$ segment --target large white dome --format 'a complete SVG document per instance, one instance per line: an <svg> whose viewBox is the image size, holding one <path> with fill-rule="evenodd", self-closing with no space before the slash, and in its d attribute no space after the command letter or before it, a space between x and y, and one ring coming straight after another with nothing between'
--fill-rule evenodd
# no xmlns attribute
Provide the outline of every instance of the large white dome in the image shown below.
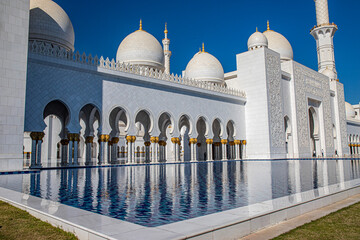
<svg viewBox="0 0 360 240"><path fill-rule="evenodd" d="M73 26L68 16L64 10L57 4L51 0L30 0L30 13L29 36L29 40L33 40L50 43L54 44L59 45L69 50L74 50L75 36Z"/></svg>
<svg viewBox="0 0 360 240"><path fill-rule="evenodd" d="M218 59L216 58L212 55L204 51L195 54L194 56L187 65L185 72L185 76L192 79L205 81L223 84L224 82L224 71L222 66Z"/></svg>
<svg viewBox="0 0 360 240"><path fill-rule="evenodd" d="M346 116L347 119L351 118L355 118L355 111L353 107L350 103L346 102L345 101Z"/></svg>
<svg viewBox="0 0 360 240"><path fill-rule="evenodd" d="M268 48L279 53L280 55L281 60L292 60L293 58L293 50L291 45L287 39L282 35L281 34L269 29L270 30L265 31L264 34L266 37L268 41Z"/></svg>
<svg viewBox="0 0 360 240"><path fill-rule="evenodd" d="M142 30L137 30L126 37L121 43L118 48L116 58L118 62L122 62L127 63L134 65L139 65L157 69L163 71L164 71L164 54L163 49L158 40L152 35Z"/></svg>
<svg viewBox="0 0 360 240"><path fill-rule="evenodd" d="M264 34L257 31L251 35L248 40L248 50L252 50L258 48L264 47L268 47L268 41L265 35Z"/></svg>

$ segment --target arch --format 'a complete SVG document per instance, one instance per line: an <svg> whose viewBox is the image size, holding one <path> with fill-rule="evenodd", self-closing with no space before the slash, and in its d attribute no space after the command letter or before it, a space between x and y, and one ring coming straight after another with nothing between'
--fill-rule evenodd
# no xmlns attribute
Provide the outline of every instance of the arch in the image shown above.
<svg viewBox="0 0 360 240"><path fill-rule="evenodd" d="M179 119L178 126L180 133L181 142L180 153L180 157L182 162L186 161L190 161L191 155L189 139L190 141L190 135L192 131L192 126L191 121L189 116L185 114L183 114Z"/></svg>
<svg viewBox="0 0 360 240"><path fill-rule="evenodd" d="M123 108L118 106L118 107L113 108L109 116L109 122L111 129L111 133L109 134L113 137L124 136L130 124L129 117L127 111Z"/></svg>
<svg viewBox="0 0 360 240"><path fill-rule="evenodd" d="M101 124L101 115L99 110L95 105L90 103L91 104L87 104L82 107L79 112L79 120L82 119L85 123L85 132L84 136L94 136L94 122L97 121L99 122L99 127Z"/></svg>
<svg viewBox="0 0 360 240"><path fill-rule="evenodd" d="M228 136L228 141L234 141L235 139L236 134L236 130L235 125L233 120L229 120L227 123L226 127L226 131Z"/></svg>
<svg viewBox="0 0 360 240"><path fill-rule="evenodd" d="M149 133L152 132L152 131L154 127L154 120L153 115L149 110L145 109L139 109L135 114L135 123L138 122L142 123L143 122L146 124L143 126L147 128Z"/></svg>
<svg viewBox="0 0 360 240"><path fill-rule="evenodd" d="M227 141L228 139L227 148L227 158L230 159L235 159L236 157L236 145L234 144L235 136L235 131L234 122L231 120L229 120L226 125Z"/></svg>
<svg viewBox="0 0 360 240"><path fill-rule="evenodd" d="M320 150L319 127L319 123L318 116L316 111L313 107L309 107L308 111L309 123L310 144L310 148L312 156L314 157L318 155Z"/></svg>
<svg viewBox="0 0 360 240"><path fill-rule="evenodd" d="M175 125L174 124L174 120L170 113L166 112L162 112L164 113L161 113L158 119L158 127L160 131L159 140L167 143L159 146L160 156L160 161L165 162L163 161L170 160L175 161L175 149L172 148L172 145L170 141L172 133L174 132Z"/></svg>
<svg viewBox="0 0 360 240"><path fill-rule="evenodd" d="M207 136L208 131L208 127L207 123L206 118L201 116L202 117L199 117L196 123L197 139L197 159L200 160L206 160L207 156L206 135Z"/></svg>
<svg viewBox="0 0 360 240"><path fill-rule="evenodd" d="M59 118L63 126L63 129L67 126L70 120L70 111L68 107L63 101L59 100L53 100L46 105L43 111L43 119L44 119L50 115L54 115Z"/></svg>

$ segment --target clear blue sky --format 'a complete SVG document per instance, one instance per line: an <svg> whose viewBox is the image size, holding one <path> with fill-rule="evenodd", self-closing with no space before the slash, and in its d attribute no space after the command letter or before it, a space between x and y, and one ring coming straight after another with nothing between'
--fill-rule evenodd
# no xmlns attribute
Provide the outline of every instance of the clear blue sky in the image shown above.
<svg viewBox="0 0 360 240"><path fill-rule="evenodd" d="M141 0L133 1L111 0L54 0L66 11L72 21L75 31L75 47L78 51L111 58L115 58L117 49L122 40L129 34L138 29L139 19L143 19L143 29L155 36L160 42L163 37L164 23L168 22L169 37L171 41L170 48L172 52L171 63L171 71L180 74L194 54L199 50L201 43L205 42L205 50L217 57L224 67L225 72L234 71L236 67L236 54L247 51L247 40L257 27L262 31L266 30L266 21L270 20L270 28L282 34L291 42L294 52L294 60L311 68L317 70L316 42L308 31L316 24L315 5L313 0L302 0L298 1L286 0L259 0L255 1L243 0L217 0L147 1ZM330 21L336 23L339 28L334 37L336 64L340 82L344 83L346 101L356 105L360 100L360 47L360 32L357 28L360 16L360 0L329 0Z"/></svg>

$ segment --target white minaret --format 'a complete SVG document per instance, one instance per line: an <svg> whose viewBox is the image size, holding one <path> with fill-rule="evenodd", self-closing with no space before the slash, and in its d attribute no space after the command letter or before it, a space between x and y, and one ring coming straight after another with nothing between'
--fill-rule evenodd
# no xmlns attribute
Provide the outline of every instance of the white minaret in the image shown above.
<svg viewBox="0 0 360 240"><path fill-rule="evenodd" d="M165 38L162 40L164 52L165 64L165 73L170 74L170 63L171 51L169 50L170 40L167 36L168 32L167 27L167 23L165 23L165 31L164 29Z"/></svg>
<svg viewBox="0 0 360 240"><path fill-rule="evenodd" d="M338 28L334 23L329 23L328 0L315 0L316 10L317 25L310 31L311 35L315 38L317 46L318 60L318 70L321 74L325 69L330 69L337 75L335 64L334 50L333 37Z"/></svg>

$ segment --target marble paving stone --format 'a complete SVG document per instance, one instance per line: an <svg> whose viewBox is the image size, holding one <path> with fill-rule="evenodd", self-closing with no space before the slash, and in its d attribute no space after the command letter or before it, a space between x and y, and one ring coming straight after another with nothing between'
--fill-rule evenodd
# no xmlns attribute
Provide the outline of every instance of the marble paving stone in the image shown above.
<svg viewBox="0 0 360 240"><path fill-rule="evenodd" d="M141 239L152 240L166 240L177 239L181 239L185 238L185 236L180 234L167 231L160 229L152 228L148 228L146 229L141 229L124 233L116 235L110 236L112 237L121 240L137 240Z"/></svg>

